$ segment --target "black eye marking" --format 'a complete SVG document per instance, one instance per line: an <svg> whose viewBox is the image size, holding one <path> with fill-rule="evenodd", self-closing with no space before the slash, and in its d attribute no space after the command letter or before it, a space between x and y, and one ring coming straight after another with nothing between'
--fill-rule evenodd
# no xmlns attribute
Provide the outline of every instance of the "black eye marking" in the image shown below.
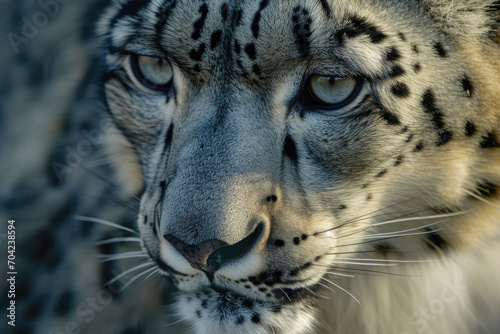
<svg viewBox="0 0 500 334"><path fill-rule="evenodd" d="M374 25L367 22L365 18L357 17L352 17L348 19L348 22L345 27L339 30L335 35L339 44L342 45L344 41L344 35L348 38L353 38L363 34L368 35L372 43L376 44L381 42L388 37L382 32Z"/></svg>
<svg viewBox="0 0 500 334"><path fill-rule="evenodd" d="M254 37L258 39L260 26L259 25L261 17L261 13L264 8L268 6L269 2L269 0L262 0L259 6L259 8L254 17L251 27L252 32Z"/></svg>
<svg viewBox="0 0 500 334"><path fill-rule="evenodd" d="M432 120L435 125L436 129L441 129L444 127L444 123L442 119L443 118L443 114L442 113L436 106L435 98L433 93L431 90L427 90L422 97L422 103L425 112L431 115Z"/></svg>
<svg viewBox="0 0 500 334"><path fill-rule="evenodd" d="M391 92L396 96L402 98L408 97L410 94L410 92L408 87L406 84L399 82L398 82L392 86L391 87Z"/></svg>
<svg viewBox="0 0 500 334"><path fill-rule="evenodd" d="M299 51L302 56L308 56L310 48L310 41L309 39L312 34L310 27L312 20L307 10L298 6L293 9L292 21L293 23L293 33L295 37L295 42Z"/></svg>
<svg viewBox="0 0 500 334"><path fill-rule="evenodd" d="M476 132L477 131L476 127L474 123L468 120L465 126L465 132L468 137L469 137L473 136Z"/></svg>
<svg viewBox="0 0 500 334"><path fill-rule="evenodd" d="M380 116L390 125L400 125L401 123L397 115L387 110L382 108L379 112Z"/></svg>
<svg viewBox="0 0 500 334"><path fill-rule="evenodd" d="M189 54L190 58L193 60L197 61L201 61L202 59L203 54L205 50L205 43L201 43L199 46L198 50L194 49L191 50Z"/></svg>
<svg viewBox="0 0 500 334"><path fill-rule="evenodd" d="M482 136L482 140L480 144L480 147L483 148L496 148L500 146L495 133L491 132L489 132L486 136Z"/></svg>
<svg viewBox="0 0 500 334"><path fill-rule="evenodd" d="M256 58L256 54L255 45L254 43L250 43L245 46L245 51L250 59L255 60Z"/></svg>
<svg viewBox="0 0 500 334"><path fill-rule="evenodd" d="M220 42L222 34L222 30L218 30L214 32L211 35L210 49L213 50L215 49Z"/></svg>
<svg viewBox="0 0 500 334"><path fill-rule="evenodd" d="M443 57L441 58L447 57L447 51L445 50L440 42L436 42L433 46L438 56Z"/></svg>
<svg viewBox="0 0 500 334"><path fill-rule="evenodd" d="M387 51L386 55L386 59L389 61L395 61L401 58L401 55L398 49L394 47L392 47Z"/></svg>
<svg viewBox="0 0 500 334"><path fill-rule="evenodd" d="M465 74L461 80L461 85L467 97L472 97L473 91L473 86L469 79Z"/></svg>
<svg viewBox="0 0 500 334"><path fill-rule="evenodd" d="M284 145L283 152L284 155L290 158L290 159L293 163L297 163L298 159L298 155L295 142L293 140L288 134L285 139Z"/></svg>
<svg viewBox="0 0 500 334"><path fill-rule="evenodd" d="M202 4L199 9L198 11L201 15L201 16L193 25L194 30L191 36L195 41L201 37L201 32L204 26L205 20L207 16L208 12L208 7L206 4Z"/></svg>

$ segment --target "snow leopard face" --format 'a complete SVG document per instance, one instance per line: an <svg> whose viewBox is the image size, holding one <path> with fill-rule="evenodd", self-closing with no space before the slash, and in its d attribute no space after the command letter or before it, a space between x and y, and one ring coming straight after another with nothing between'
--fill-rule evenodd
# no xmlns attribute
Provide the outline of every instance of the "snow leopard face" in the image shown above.
<svg viewBox="0 0 500 334"><path fill-rule="evenodd" d="M442 1L269 1L240 1L134 0L116 2L104 15L99 27L104 41L107 68L103 76L104 97L113 121L133 146L140 161L145 186L138 221L143 247L150 259L179 288L176 304L180 317L192 323L197 333L302 333L313 328L315 312L321 296L333 290L346 295L340 279L352 272L360 251L371 260L390 255L404 262L426 258L461 245L462 237L441 232L468 224L467 213L482 203L477 197L494 198L500 179L498 171L490 166L499 148L498 93L487 80L466 50L478 50L489 42L491 1L461 2L445 14ZM483 64L492 63L492 56L484 55Z"/></svg>

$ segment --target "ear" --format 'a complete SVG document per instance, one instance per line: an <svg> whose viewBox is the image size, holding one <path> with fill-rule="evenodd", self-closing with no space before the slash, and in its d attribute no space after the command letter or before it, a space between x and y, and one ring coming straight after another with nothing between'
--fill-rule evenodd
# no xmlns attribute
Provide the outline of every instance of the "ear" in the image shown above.
<svg viewBox="0 0 500 334"><path fill-rule="evenodd" d="M500 42L499 34L500 18L500 0L421 0L423 7L429 14L432 20L439 26L443 33L451 37L462 38L466 37L481 38L491 38Z"/></svg>

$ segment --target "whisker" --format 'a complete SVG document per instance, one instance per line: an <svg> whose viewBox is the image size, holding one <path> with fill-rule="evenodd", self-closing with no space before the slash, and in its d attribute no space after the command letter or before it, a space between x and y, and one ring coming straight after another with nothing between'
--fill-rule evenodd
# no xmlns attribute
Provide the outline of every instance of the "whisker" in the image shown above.
<svg viewBox="0 0 500 334"><path fill-rule="evenodd" d="M153 270L158 269L155 267L151 268L149 268L136 275L129 280L120 290L120 292L122 292L136 280L142 276Z"/></svg>
<svg viewBox="0 0 500 334"><path fill-rule="evenodd" d="M441 231L444 229L438 229L436 230L429 231L418 233L413 233L400 235L396 235L378 239L370 240L362 242L349 244L345 245L337 245L335 246L336 248L343 247L358 245L387 240L404 237L419 235L429 234Z"/></svg>
<svg viewBox="0 0 500 334"><path fill-rule="evenodd" d="M101 219L90 217L76 215L72 217L75 218L73 219L80 221L84 221L97 223L105 225L119 229L138 235L139 235L139 233L133 230L117 224L106 221Z"/></svg>
<svg viewBox="0 0 500 334"><path fill-rule="evenodd" d="M372 234L360 236L359 237L347 238L347 240L368 239L373 238L377 238L381 236L386 236L395 235L400 233L413 231L418 230L419 230L439 224L444 222L448 220L446 219L444 220L440 220L440 221L421 226L415 227L410 229L395 231L383 233ZM339 239L343 238L344 237L339 237Z"/></svg>
<svg viewBox="0 0 500 334"><path fill-rule="evenodd" d="M282 288L279 288L284 294L291 303L291 299L290 298Z"/></svg>
<svg viewBox="0 0 500 334"><path fill-rule="evenodd" d="M124 237L122 238L113 238L100 241L93 243L94 246L99 246L111 243L130 242L136 242L140 243L143 241L139 238L131 237Z"/></svg>
<svg viewBox="0 0 500 334"><path fill-rule="evenodd" d="M321 279L326 281L338 288L345 292L346 293L350 296L361 306L363 306L362 305L357 298L345 289L338 285L323 277Z"/></svg>
<svg viewBox="0 0 500 334"><path fill-rule="evenodd" d="M440 262L442 261L438 259L434 260L399 260L379 259L374 259L354 258L337 258L335 259L344 260L364 261L381 262L401 263L423 263L436 262Z"/></svg>
<svg viewBox="0 0 500 334"><path fill-rule="evenodd" d="M154 275L159 273L160 271L160 270L158 267L157 269L148 275L142 282L143 283L148 280L148 279Z"/></svg>
<svg viewBox="0 0 500 334"><path fill-rule="evenodd" d="M485 198L481 197L474 193L469 191L465 191L468 195L477 199L491 206L500 210L500 206L499 206L495 204L490 201L486 200Z"/></svg>
<svg viewBox="0 0 500 334"><path fill-rule="evenodd" d="M355 278L355 276L354 275L342 274L334 272L326 272L326 274L335 275L335 276L348 277Z"/></svg>
<svg viewBox="0 0 500 334"><path fill-rule="evenodd" d="M455 212L451 213L435 215L428 216L414 217L409 218L397 219L379 223L372 224L373 227L379 226L396 223L400 222L411 221L429 219L431 219L446 218L455 216L469 213L474 211L476 209L470 209L468 210Z"/></svg>
<svg viewBox="0 0 500 334"><path fill-rule="evenodd" d="M336 293L336 291L332 289L333 288L326 286L328 285L323 284L320 282L317 283L317 284L322 286L326 288L335 293Z"/></svg>
<svg viewBox="0 0 500 334"><path fill-rule="evenodd" d="M120 274L115 277L104 284L103 287L105 287L115 282L126 275L132 272L145 267L148 266L154 266L154 264L149 262L148 263L144 263L127 270Z"/></svg>
<svg viewBox="0 0 500 334"><path fill-rule="evenodd" d="M390 263L390 264L372 263L366 263L347 261L335 261L335 264L344 264L355 265L374 266L386 266L390 267L397 266L397 264Z"/></svg>

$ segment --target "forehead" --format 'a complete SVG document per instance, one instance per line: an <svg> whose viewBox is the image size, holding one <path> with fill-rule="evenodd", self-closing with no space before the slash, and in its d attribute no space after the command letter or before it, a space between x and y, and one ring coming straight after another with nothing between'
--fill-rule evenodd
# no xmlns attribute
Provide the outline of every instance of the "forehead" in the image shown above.
<svg viewBox="0 0 500 334"><path fill-rule="evenodd" d="M398 35L403 21L407 31L411 29L412 17L404 14L411 5L409 1L395 5L388 1L346 0L287 0L235 1L221 0L203 1L181 0L145 0L141 1L129 1L108 13L109 45L111 49L162 57L166 56L181 67L197 71L206 70L213 71L229 64L232 69L243 75L259 76L287 63L307 60L309 62L329 60L334 63L345 63L355 71L377 71L372 63L379 63L383 49Z"/></svg>

